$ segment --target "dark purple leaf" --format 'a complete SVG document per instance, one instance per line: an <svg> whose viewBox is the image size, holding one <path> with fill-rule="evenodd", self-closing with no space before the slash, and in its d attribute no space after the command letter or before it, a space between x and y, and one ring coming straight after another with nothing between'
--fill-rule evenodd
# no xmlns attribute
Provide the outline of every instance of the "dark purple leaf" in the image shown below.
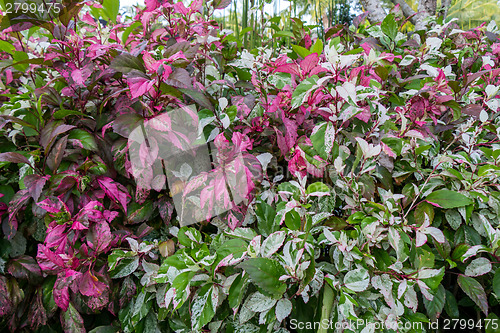
<svg viewBox="0 0 500 333"><path fill-rule="evenodd" d="M78 182L79 175L75 176L71 175L68 175L63 178L60 182L55 190L55 195L63 194L72 189Z"/></svg>
<svg viewBox="0 0 500 333"><path fill-rule="evenodd" d="M59 140L51 151L48 157L46 162L49 169L53 171L57 170L57 169L61 162L64 154L67 143L68 138L68 134Z"/></svg>
<svg viewBox="0 0 500 333"><path fill-rule="evenodd" d="M5 126L5 124L9 122L13 122L23 126L33 128L31 129L36 129L36 127L34 125L27 122L16 117L5 115L0 115L0 119L4 120L3 121L1 126L0 124L0 128L4 126Z"/></svg>
<svg viewBox="0 0 500 333"><path fill-rule="evenodd" d="M189 74L185 69L181 68L176 68L169 76L165 81L165 83L176 88L189 88L192 86L191 82L191 78Z"/></svg>
<svg viewBox="0 0 500 333"><path fill-rule="evenodd" d="M179 90L193 100L199 105L212 111L214 111L214 108L210 100L205 94L204 92L197 90L180 88Z"/></svg>
<svg viewBox="0 0 500 333"><path fill-rule="evenodd" d="M28 321L31 329L36 330L40 326L46 325L47 321L47 314L42 301L42 293L40 288L35 297L34 301L31 305L30 311L28 315Z"/></svg>
<svg viewBox="0 0 500 333"><path fill-rule="evenodd" d="M52 123L50 124L49 124L42 130L40 138L40 143L45 149L45 153L47 153L52 145L55 139L58 135L66 132L74 128L76 126L63 124L58 126L57 127L57 123Z"/></svg>
<svg viewBox="0 0 500 333"><path fill-rule="evenodd" d="M30 165L30 163L28 159L26 157L19 153L13 152L8 152L4 153L1 153L0 156L0 162L22 163L24 163Z"/></svg>
<svg viewBox="0 0 500 333"><path fill-rule="evenodd" d="M45 176L43 177L39 175L35 174L31 175L28 175L24 177L24 183L34 201L37 202L40 196L44 186L49 176Z"/></svg>
<svg viewBox="0 0 500 333"><path fill-rule="evenodd" d="M480 112L484 109L483 108L481 105L475 104L468 104L461 109L462 114L466 114L474 117L477 119L479 119Z"/></svg>
<svg viewBox="0 0 500 333"><path fill-rule="evenodd" d="M39 266L35 259L29 256L24 255L16 259L13 259L9 264L7 269L9 273L13 276L18 279L31 279L42 276L42 274Z"/></svg>
<svg viewBox="0 0 500 333"><path fill-rule="evenodd" d="M17 192L14 196L12 200L10 201L8 210L9 212L9 216L8 225L10 226L9 231L7 235L8 239L13 238L17 229L17 220L16 216L20 210L26 208L27 203L31 196L26 188Z"/></svg>
<svg viewBox="0 0 500 333"><path fill-rule="evenodd" d="M173 212L173 208L174 208L171 202L167 201L167 197L163 197L156 204L160 214L160 216L164 222L164 223L168 225L171 219Z"/></svg>
<svg viewBox="0 0 500 333"><path fill-rule="evenodd" d="M4 316L8 314L12 311L13 304L8 291L7 280L4 276L0 275L0 316Z"/></svg>
<svg viewBox="0 0 500 333"><path fill-rule="evenodd" d="M143 123L143 119L140 115L131 113L132 114L124 114L117 117L113 122L113 131L118 134L126 138L128 138L131 132L140 125Z"/></svg>

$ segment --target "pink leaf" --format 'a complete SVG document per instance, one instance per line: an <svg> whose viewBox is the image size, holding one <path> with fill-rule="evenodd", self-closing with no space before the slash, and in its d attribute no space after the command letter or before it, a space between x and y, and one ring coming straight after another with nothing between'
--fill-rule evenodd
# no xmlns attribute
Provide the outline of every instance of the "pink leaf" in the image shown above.
<svg viewBox="0 0 500 333"><path fill-rule="evenodd" d="M152 88L154 84L154 80L149 80L145 78L141 77L132 77L127 79L127 82L129 86L132 98L136 98L141 96L145 94Z"/></svg>
<svg viewBox="0 0 500 333"><path fill-rule="evenodd" d="M185 16L186 15L188 14L188 10L182 2L183 1L180 1L174 4L174 11L177 13L179 13Z"/></svg>
<svg viewBox="0 0 500 333"><path fill-rule="evenodd" d="M79 277L78 282L80 293L86 296L93 296L95 297L100 296L107 287L107 285L101 281L89 271L86 272Z"/></svg>
<svg viewBox="0 0 500 333"><path fill-rule="evenodd" d="M64 311L68 310L69 302L69 287L73 282L81 273L72 270L68 270L68 271L59 275L54 285L53 294L54 300L57 305Z"/></svg>
<svg viewBox="0 0 500 333"><path fill-rule="evenodd" d="M144 52L143 55L143 60L145 64L147 70L152 72L156 72L161 64L162 63L161 61L157 61L153 58L149 52Z"/></svg>
<svg viewBox="0 0 500 333"><path fill-rule="evenodd" d="M304 60L301 61L300 66L304 74L306 74L316 67L319 61L319 58L317 53L313 53L305 57Z"/></svg>
<svg viewBox="0 0 500 333"><path fill-rule="evenodd" d="M296 76L300 76L300 70L297 64L293 63L286 63L288 64L281 65L276 68L276 72L288 73L298 75Z"/></svg>
<svg viewBox="0 0 500 333"><path fill-rule="evenodd" d="M121 204L125 212L127 212L127 200L130 196L125 188L120 184L114 181L108 177L100 176L97 180L101 188L103 189L107 196Z"/></svg>
<svg viewBox="0 0 500 333"><path fill-rule="evenodd" d="M100 222L102 223L97 223L93 225L92 230L92 237L87 236L89 243L90 248L93 248L97 252L105 252L109 245L113 239L113 236L110 229L109 224L105 222Z"/></svg>
<svg viewBox="0 0 500 333"><path fill-rule="evenodd" d="M64 244L65 244L66 238L67 237L66 230L66 225L64 224L59 225L54 222L49 225L49 227L47 230L47 235L45 241L46 246L50 248L54 247L58 247Z"/></svg>
<svg viewBox="0 0 500 333"><path fill-rule="evenodd" d="M145 12L150 12L154 10L159 7L160 7L160 2L157 0L145 0L145 3L146 7Z"/></svg>

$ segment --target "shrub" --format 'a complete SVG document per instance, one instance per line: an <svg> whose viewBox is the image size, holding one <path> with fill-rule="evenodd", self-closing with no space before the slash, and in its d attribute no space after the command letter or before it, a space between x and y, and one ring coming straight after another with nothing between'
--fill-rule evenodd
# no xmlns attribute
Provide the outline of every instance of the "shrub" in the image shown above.
<svg viewBox="0 0 500 333"><path fill-rule="evenodd" d="M310 28L294 18L291 49L239 49L240 41L229 31L219 29L211 14L229 3L193 1L188 8L181 3L149 1L133 20L123 21L109 8L93 3L68 9L49 22L31 21L13 24L2 31L1 180L1 212L3 236L0 245L0 301L1 327L8 330L157 332L203 330L246 331L327 331L319 322L361 331L358 320L368 323L366 330L397 331L428 331L435 319L467 319L467 327L489 324L487 331L495 330L500 297L499 242L500 176L499 55L497 28L493 23L467 31L455 30L452 23L430 22L429 29L408 36L399 31L403 22L392 13L379 25L368 26L358 17L350 27L338 25L329 30L324 41L312 38ZM206 147L214 156L213 170L196 169L196 147ZM181 160L160 155L167 141L188 155ZM184 213L200 223L185 226ZM168 174L158 173L154 163L160 161ZM190 146L190 136L206 139ZM185 118L173 120L179 109ZM195 127L179 127L181 120ZM149 136L134 136L139 129Z"/></svg>

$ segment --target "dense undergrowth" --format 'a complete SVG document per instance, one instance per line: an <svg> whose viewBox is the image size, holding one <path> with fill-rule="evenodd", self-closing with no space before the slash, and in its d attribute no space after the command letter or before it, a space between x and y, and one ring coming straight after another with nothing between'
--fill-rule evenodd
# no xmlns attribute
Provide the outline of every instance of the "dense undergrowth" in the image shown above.
<svg viewBox="0 0 500 333"><path fill-rule="evenodd" d="M309 27L292 18L292 32L278 31L273 40L263 40L260 48L245 50L231 31L219 29L211 17L215 9L229 5L227 1L195 1L187 8L181 3L151 1L133 20L124 22L110 9L94 3L75 5L52 20L9 24L0 35L1 76L0 139L0 212L3 236L0 243L0 329L13 331L64 332L183 332L206 330L225 332L328 331L317 323L333 323L333 327L353 326L345 332L407 332L432 331L430 324L437 319L467 319L466 324L494 333L500 310L500 228L500 154L499 81L500 43L495 23L464 32L433 18L426 31L405 34L399 30L404 23L397 8L379 25L370 25L359 16L351 26L334 26L325 34L326 40L316 40ZM197 169L194 147L210 147L213 157L212 170ZM181 160L160 155L169 143L186 154ZM174 115L181 111L188 127L174 126ZM147 130L151 140L139 140L132 134L139 129ZM161 163L171 174L158 173L154 163ZM356 326L359 320L374 325Z"/></svg>

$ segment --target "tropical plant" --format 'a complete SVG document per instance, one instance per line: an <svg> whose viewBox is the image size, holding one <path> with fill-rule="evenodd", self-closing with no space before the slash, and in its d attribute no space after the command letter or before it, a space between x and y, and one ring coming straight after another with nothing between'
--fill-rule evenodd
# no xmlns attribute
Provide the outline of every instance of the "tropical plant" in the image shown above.
<svg viewBox="0 0 500 333"><path fill-rule="evenodd" d="M215 10L227 7L230 2L194 0L188 7L181 2L148 0L132 21L123 21L114 2L69 4L50 16L9 16L1 22L0 191L0 214L3 236L0 242L0 326L1 330L49 332L171 332L212 331L235 332L342 331L426 332L445 325L494 332L498 327L500 287L500 92L500 43L495 22L463 32L432 17L426 30L412 37L402 32L405 19L396 9L379 24L364 23L365 14L354 19L351 26L337 25L325 31L324 39L313 37L314 28L295 18L289 18L287 30L280 31L281 18L263 20L275 31L268 40L264 32L252 49L246 49L242 32L223 30L213 16Z"/></svg>

